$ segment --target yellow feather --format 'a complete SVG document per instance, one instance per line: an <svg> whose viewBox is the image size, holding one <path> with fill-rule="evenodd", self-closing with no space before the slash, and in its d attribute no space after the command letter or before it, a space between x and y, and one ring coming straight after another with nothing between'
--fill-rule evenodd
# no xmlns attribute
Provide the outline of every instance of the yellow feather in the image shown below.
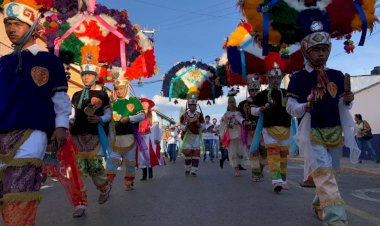
<svg viewBox="0 0 380 226"><path fill-rule="evenodd" d="M375 15L375 8L376 0L367 0L363 1L362 7L366 15L368 24L368 29L372 30L374 26L374 24L377 20L377 18ZM351 26L353 30L357 31L361 31L362 30L361 25L362 27L362 23L359 14L357 13L354 18L351 22Z"/></svg>
<svg viewBox="0 0 380 226"><path fill-rule="evenodd" d="M29 6L30 7L31 7L36 10L38 10L42 7L41 6L37 4L34 0L15 0L17 1L11 0L4 0L3 5L3 6L11 2L14 2Z"/></svg>
<svg viewBox="0 0 380 226"><path fill-rule="evenodd" d="M240 46L240 45L244 43L242 43L244 38L248 33L246 29L244 27L240 26L233 32L232 32L229 38L229 40L227 44L229 46Z"/></svg>
<svg viewBox="0 0 380 226"><path fill-rule="evenodd" d="M99 57L99 53L100 49L99 46L91 45L86 45L81 48L82 64L88 64L99 65L99 61L98 63ZM91 58L87 57L85 56L90 56L91 54Z"/></svg>

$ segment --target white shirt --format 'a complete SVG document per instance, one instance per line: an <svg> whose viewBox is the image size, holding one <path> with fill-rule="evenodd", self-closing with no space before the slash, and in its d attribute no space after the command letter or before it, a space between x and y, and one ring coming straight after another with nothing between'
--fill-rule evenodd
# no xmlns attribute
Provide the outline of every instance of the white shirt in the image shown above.
<svg viewBox="0 0 380 226"><path fill-rule="evenodd" d="M214 138L213 132L204 132L203 135L203 139L210 140L214 139L213 136ZM206 130L210 127L214 125L210 123L205 123L205 128Z"/></svg>

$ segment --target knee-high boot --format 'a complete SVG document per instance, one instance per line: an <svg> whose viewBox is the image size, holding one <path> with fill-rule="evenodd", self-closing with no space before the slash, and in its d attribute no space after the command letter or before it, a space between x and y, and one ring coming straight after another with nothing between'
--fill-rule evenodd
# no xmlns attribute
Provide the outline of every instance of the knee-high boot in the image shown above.
<svg viewBox="0 0 380 226"><path fill-rule="evenodd" d="M153 168L151 167L148 168L148 173L149 179L153 178Z"/></svg>
<svg viewBox="0 0 380 226"><path fill-rule="evenodd" d="M139 180L143 181L147 180L147 168L142 168L142 170L143 174L141 179Z"/></svg>

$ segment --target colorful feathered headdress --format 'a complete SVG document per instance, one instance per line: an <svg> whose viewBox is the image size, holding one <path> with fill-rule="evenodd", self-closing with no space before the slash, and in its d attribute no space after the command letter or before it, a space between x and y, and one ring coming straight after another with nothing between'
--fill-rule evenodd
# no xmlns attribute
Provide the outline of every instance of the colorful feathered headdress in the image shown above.
<svg viewBox="0 0 380 226"><path fill-rule="evenodd" d="M278 46L284 43L289 45L295 43L300 42L302 37L298 34L300 25L299 22L303 21L301 17L310 21L321 21L325 29L329 28L328 31L332 38L340 38L355 31L361 31L362 35L359 44L363 46L367 30L372 30L377 19L375 13L376 0L276 0L269 1L267 0L238 0L238 6L252 27L252 32L256 38L256 42L263 46L263 54L266 55L272 46ZM329 24L325 24L320 19L316 20L314 17L316 11L323 13L323 16Z"/></svg>
<svg viewBox="0 0 380 226"><path fill-rule="evenodd" d="M28 24L32 26L34 22L38 19L41 13L40 10L42 11L45 7L46 5L43 4L43 1L27 0L5 0L2 7L4 8L4 18L5 20L13 18L13 19L17 19Z"/></svg>
<svg viewBox="0 0 380 226"><path fill-rule="evenodd" d="M81 48L81 57L82 55L81 64L81 75L88 74L92 74L96 76L98 76L100 72L99 59L99 47L94 45L86 45Z"/></svg>
<svg viewBox="0 0 380 226"><path fill-rule="evenodd" d="M199 91L196 86L192 86L191 88L190 86L187 96L188 101L187 99L188 106L189 105L196 105L197 103L197 99L199 95Z"/></svg>

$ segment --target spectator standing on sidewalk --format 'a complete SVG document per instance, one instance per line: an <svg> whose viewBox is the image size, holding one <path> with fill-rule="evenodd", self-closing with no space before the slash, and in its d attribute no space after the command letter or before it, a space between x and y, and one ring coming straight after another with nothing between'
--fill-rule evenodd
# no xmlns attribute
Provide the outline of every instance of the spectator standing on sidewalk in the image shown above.
<svg viewBox="0 0 380 226"><path fill-rule="evenodd" d="M175 163L177 156L178 151L177 144L178 137L179 133L178 134L178 129L173 122L172 122L167 132L168 133L167 138L168 136L167 142L168 146L167 147L167 151L169 155L170 159L170 163L171 162Z"/></svg>
<svg viewBox="0 0 380 226"><path fill-rule="evenodd" d="M215 118L213 118L212 122L214 127L213 128L213 150L215 154L215 158L218 159L218 153L220 148L219 137L219 125L217 125L217 119Z"/></svg>
<svg viewBox="0 0 380 226"><path fill-rule="evenodd" d="M371 128L368 122L367 121L362 119L362 115L360 114L355 114L355 120L357 129L356 140L357 143L360 150L363 150L365 144L367 146L370 152L372 159L378 163L380 162L380 158L379 155L373 147L371 141L373 137L372 135ZM359 159L359 163L363 162L362 161L362 154Z"/></svg>
<svg viewBox="0 0 380 226"><path fill-rule="evenodd" d="M204 153L203 160L205 163L207 152L208 151L209 153L210 161L213 162L214 157L213 138L214 137L213 132L214 125L211 123L210 122L210 117L211 116L207 115L205 117L205 129L203 132L203 137L205 148Z"/></svg>

